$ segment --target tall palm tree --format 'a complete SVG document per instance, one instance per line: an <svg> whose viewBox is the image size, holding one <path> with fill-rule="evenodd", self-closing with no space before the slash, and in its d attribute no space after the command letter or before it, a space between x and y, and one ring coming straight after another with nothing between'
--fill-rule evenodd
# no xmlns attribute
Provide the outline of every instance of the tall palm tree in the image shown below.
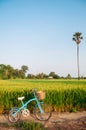
<svg viewBox="0 0 86 130"><path fill-rule="evenodd" d="M78 73L78 81L80 79L80 75L79 62L79 45L81 41L83 38L81 35L83 34L80 32L76 32L73 36L73 41L75 41L77 46L77 61Z"/></svg>

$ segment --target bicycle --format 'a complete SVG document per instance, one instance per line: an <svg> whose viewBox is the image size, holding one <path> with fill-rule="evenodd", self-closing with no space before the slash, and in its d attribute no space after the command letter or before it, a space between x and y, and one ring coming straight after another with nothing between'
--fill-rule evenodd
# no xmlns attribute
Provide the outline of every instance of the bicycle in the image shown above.
<svg viewBox="0 0 86 130"><path fill-rule="evenodd" d="M33 89L32 92L34 97L30 99L25 103L24 104L23 99L26 97L19 97L18 100L20 100L22 105L20 105L22 106L18 108L18 107L11 108L11 110L9 112L8 118L11 123L15 123L20 120L21 116L22 115L26 117L30 115L30 111L27 109L27 105L28 105L33 101L37 102L36 103L34 107L34 113L37 119L43 121L44 121L48 120L51 116L52 112L50 107L48 106L50 105L45 104L43 100L45 96L45 93L43 91L39 92L36 91L36 89Z"/></svg>

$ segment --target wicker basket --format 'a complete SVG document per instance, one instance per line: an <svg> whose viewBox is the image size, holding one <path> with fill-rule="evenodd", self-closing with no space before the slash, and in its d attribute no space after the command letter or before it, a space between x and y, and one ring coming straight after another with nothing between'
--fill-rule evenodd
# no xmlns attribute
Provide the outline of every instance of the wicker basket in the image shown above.
<svg viewBox="0 0 86 130"><path fill-rule="evenodd" d="M36 94L38 99L40 100L44 100L45 96L45 92L43 91L38 91Z"/></svg>

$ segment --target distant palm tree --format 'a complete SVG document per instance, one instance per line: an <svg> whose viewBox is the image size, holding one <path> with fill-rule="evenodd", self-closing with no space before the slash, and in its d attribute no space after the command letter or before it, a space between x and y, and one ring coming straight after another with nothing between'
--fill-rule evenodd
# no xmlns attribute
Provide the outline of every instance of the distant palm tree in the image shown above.
<svg viewBox="0 0 86 130"><path fill-rule="evenodd" d="M76 32L73 36L73 41L75 41L77 46L77 61L78 73L78 81L80 79L80 75L79 64L79 45L81 41L83 38L81 35L83 34L79 32Z"/></svg>

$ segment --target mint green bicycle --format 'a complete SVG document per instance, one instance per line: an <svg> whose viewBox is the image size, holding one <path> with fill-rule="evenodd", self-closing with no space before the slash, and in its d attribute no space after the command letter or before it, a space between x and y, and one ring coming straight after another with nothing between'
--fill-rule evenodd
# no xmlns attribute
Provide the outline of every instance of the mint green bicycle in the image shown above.
<svg viewBox="0 0 86 130"><path fill-rule="evenodd" d="M20 120L22 114L25 118L26 117L30 115L30 111L27 109L27 105L31 104L30 103L30 102L35 101L36 103L34 107L34 113L37 119L43 121L44 121L48 120L51 116L52 112L50 107L48 106L50 105L45 104L43 100L45 97L45 93L42 91L37 92L36 89L33 89L32 92L33 94L33 98L29 99L25 104L23 101L24 97L19 97L18 100L20 100L22 105L21 106L20 108L16 107L11 108L11 110L9 112L8 118L10 122L15 123Z"/></svg>

